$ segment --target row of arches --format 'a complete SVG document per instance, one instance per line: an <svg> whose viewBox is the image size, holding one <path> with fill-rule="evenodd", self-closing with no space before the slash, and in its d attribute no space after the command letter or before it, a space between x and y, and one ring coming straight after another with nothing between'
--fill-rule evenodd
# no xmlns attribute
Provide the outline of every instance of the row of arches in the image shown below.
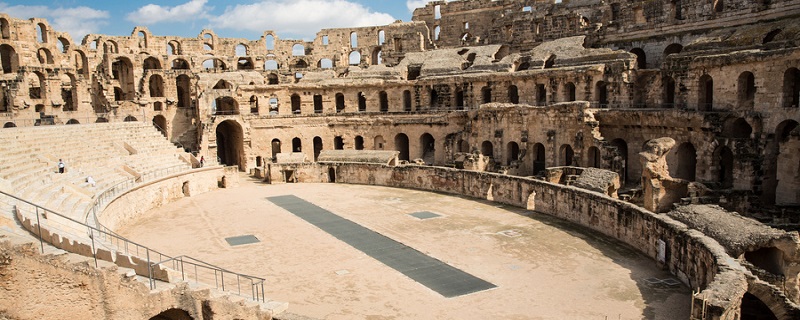
<svg viewBox="0 0 800 320"><path fill-rule="evenodd" d="M782 76L782 88L780 98L780 106L787 108L798 108L800 105L800 69L792 67L785 70ZM752 109L755 105L756 94L758 93L755 75L749 71L743 71L738 77L736 83L736 106L740 108ZM704 74L698 79L697 86L697 110L704 111L710 111L714 110L715 105L720 104L715 99L715 86L713 77L708 74ZM676 104L676 81L671 77L667 76L663 82L664 98L664 102L668 107Z"/></svg>

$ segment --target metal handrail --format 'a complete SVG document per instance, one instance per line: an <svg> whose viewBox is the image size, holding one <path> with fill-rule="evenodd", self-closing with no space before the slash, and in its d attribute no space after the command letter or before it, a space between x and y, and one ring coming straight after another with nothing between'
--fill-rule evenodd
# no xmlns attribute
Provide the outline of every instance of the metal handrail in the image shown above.
<svg viewBox="0 0 800 320"><path fill-rule="evenodd" d="M225 292L225 274L231 274L227 279L231 279L231 275L236 277L236 292L241 296L241 280L244 279L250 282L251 295L258 301L265 301L264 290L264 283L267 279L233 272L210 264L182 254L181 256L173 257L154 263L150 266L150 274L152 274L154 269L158 266L171 263L171 269L181 272L181 277L183 281L187 280L186 266L189 265L189 272L193 269L193 273L188 275L190 280L194 276L195 283L206 283L200 281L200 277L203 276L209 276L211 271L213 272L215 286ZM151 279L151 286L154 290L156 286L155 281Z"/></svg>
<svg viewBox="0 0 800 320"><path fill-rule="evenodd" d="M0 195L20 202L33 208L27 210L13 201L8 201L8 204L12 205L19 216L35 214L37 226L37 230L28 230L39 238L42 253L44 253L44 242L42 226L42 222L47 221L50 229L44 229L52 234L57 233L63 236L73 234L81 237L86 236L91 240L92 257L98 267L97 246L101 245L110 249L120 251L127 255L146 259L148 267L148 278L151 289L155 289L157 279L154 274L155 267L176 259L180 262L180 268L174 270L181 271L185 281L185 265L194 266L196 282L205 284L227 292L231 292L241 295L241 278L251 281L251 298L255 301L265 302L264 287L265 279L233 272L188 256L172 257L123 237L100 225L96 227L79 221L55 211L0 190ZM201 281L199 270L209 272L213 271L214 275L219 275L221 281L215 281L212 285L211 281ZM224 275L229 273L229 277L235 276L237 280L237 292L230 289L225 290ZM152 263L152 257L157 257L158 263ZM72 242L79 243L81 239L75 238ZM56 221L63 218L63 222ZM61 225L60 229L57 225Z"/></svg>

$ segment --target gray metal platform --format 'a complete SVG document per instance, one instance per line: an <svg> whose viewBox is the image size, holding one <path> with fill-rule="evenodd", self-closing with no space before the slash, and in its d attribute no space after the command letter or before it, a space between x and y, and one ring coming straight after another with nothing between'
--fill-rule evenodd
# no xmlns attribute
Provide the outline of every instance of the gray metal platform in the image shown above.
<svg viewBox="0 0 800 320"><path fill-rule="evenodd" d="M448 298L460 296L497 287L492 284L426 255L414 249L346 219L295 196L288 195L267 198L268 200L346 243L425 286Z"/></svg>
<svg viewBox="0 0 800 320"><path fill-rule="evenodd" d="M260 242L260 240L253 235L242 235L244 236L229 237L224 239L228 242L229 246L235 246L248 244Z"/></svg>

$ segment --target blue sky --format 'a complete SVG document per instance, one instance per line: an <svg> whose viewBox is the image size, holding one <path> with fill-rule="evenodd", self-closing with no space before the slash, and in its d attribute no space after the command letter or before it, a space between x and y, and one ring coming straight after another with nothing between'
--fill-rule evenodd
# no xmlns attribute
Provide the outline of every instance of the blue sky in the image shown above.
<svg viewBox="0 0 800 320"><path fill-rule="evenodd" d="M388 24L396 20L410 21L412 8L423 6L428 0L242 0L230 1L208 0L140 1L112 0L24 0L6 1L0 0L0 11L16 18L27 19L33 17L46 18L55 30L69 32L77 43L88 33L97 33L113 35L130 35L135 25L145 26L155 35L172 35L188 37L196 37L204 27L212 29L220 36L258 39L265 30L275 30L282 39L313 39L316 32L323 28L350 27Z"/></svg>

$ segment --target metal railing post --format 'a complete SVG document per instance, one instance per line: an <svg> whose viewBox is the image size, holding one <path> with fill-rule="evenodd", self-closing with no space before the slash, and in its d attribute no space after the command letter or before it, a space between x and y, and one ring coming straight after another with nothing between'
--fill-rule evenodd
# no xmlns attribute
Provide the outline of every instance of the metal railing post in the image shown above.
<svg viewBox="0 0 800 320"><path fill-rule="evenodd" d="M90 226L89 231L90 229L90 236L92 247L92 252L96 268L98 267L98 263L96 254L96 250L94 238L93 234L93 230Z"/></svg>
<svg viewBox="0 0 800 320"><path fill-rule="evenodd" d="M150 283L151 290L155 290L155 283L153 277L153 272L152 268L155 267L151 264L150 257L150 252L149 248L146 252L147 257L148 273L148 279Z"/></svg>

